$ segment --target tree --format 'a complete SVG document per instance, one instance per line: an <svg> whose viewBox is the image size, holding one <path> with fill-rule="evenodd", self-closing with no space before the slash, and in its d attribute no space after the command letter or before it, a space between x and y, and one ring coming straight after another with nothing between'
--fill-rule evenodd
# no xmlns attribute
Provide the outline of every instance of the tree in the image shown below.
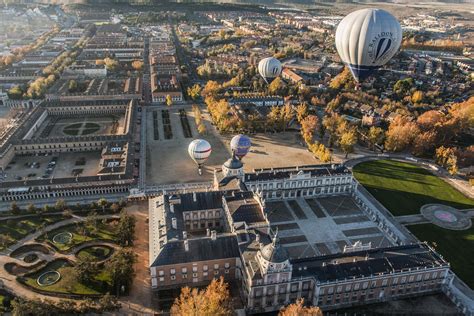
<svg viewBox="0 0 474 316"><path fill-rule="evenodd" d="M120 215L119 223L118 223L116 237L119 244L123 246L127 246L133 244L133 240L134 240L136 220L134 216L129 215L124 211L122 211Z"/></svg>
<svg viewBox="0 0 474 316"><path fill-rule="evenodd" d="M410 120L410 118L399 115L391 122L388 130L386 134L385 148L390 151L401 151L407 148L419 134L419 129L416 123Z"/></svg>
<svg viewBox="0 0 474 316"><path fill-rule="evenodd" d="M302 103L296 107L296 115L298 122L301 122L308 114L308 106L306 103Z"/></svg>
<svg viewBox="0 0 474 316"><path fill-rule="evenodd" d="M59 211L63 211L66 207L67 205L64 199L59 199L56 201L55 208L55 209Z"/></svg>
<svg viewBox="0 0 474 316"><path fill-rule="evenodd" d="M122 287L127 290L132 283L135 273L133 265L136 263L136 256L132 250L127 248L121 248L114 253L106 264L106 269L110 272L113 287L116 291L116 295L118 296Z"/></svg>
<svg viewBox="0 0 474 316"><path fill-rule="evenodd" d="M10 206L10 210L12 214L16 215L20 213L21 209L18 206L16 202L12 202Z"/></svg>
<svg viewBox="0 0 474 316"><path fill-rule="evenodd" d="M76 80L70 80L68 84L68 91L72 93L77 91L78 87L78 84Z"/></svg>
<svg viewBox="0 0 474 316"><path fill-rule="evenodd" d="M195 84L191 87L188 87L187 89L187 93L190 98L195 101L196 100L198 99L201 92L201 88L199 84Z"/></svg>
<svg viewBox="0 0 474 316"><path fill-rule="evenodd" d="M117 213L120 209L120 207L117 203L113 203L110 208L111 209L113 213Z"/></svg>
<svg viewBox="0 0 474 316"><path fill-rule="evenodd" d="M323 314L320 308L312 306L310 307L305 307L304 304L304 299L299 299L294 303L289 305L281 309L278 315L279 316L322 316Z"/></svg>
<svg viewBox="0 0 474 316"><path fill-rule="evenodd" d="M378 127L373 126L369 129L367 137L370 145L371 146L373 151L375 151L375 145L380 143L383 141L384 135L384 131L383 129Z"/></svg>
<svg viewBox="0 0 474 316"><path fill-rule="evenodd" d="M341 148L345 154L345 158L347 158L348 154L353 152L354 150L354 145L356 144L357 140L357 136L355 128L352 128L342 133L339 142Z"/></svg>
<svg viewBox="0 0 474 316"><path fill-rule="evenodd" d="M283 124L283 131L285 131L288 125L295 116L295 111L291 105L289 104L285 104L287 105L283 106L280 112L282 124Z"/></svg>
<svg viewBox="0 0 474 316"><path fill-rule="evenodd" d="M308 115L300 122L301 126L301 133L303 138L308 144L312 142L314 134L318 126L319 122L319 120L317 116L313 115Z"/></svg>
<svg viewBox="0 0 474 316"><path fill-rule="evenodd" d="M337 141L337 132L340 128L340 125L345 124L345 122L343 118L334 112L332 115L328 115L324 117L323 122L324 127L329 133L329 138L328 145L331 149L332 145L333 147L334 141Z"/></svg>
<svg viewBox="0 0 474 316"><path fill-rule="evenodd" d="M98 200L97 204L101 207L102 207L102 211L105 212L105 208L108 204L108 201L104 198L102 198Z"/></svg>
<svg viewBox="0 0 474 316"><path fill-rule="evenodd" d="M215 98L220 91L221 89L221 87L219 83L215 81L209 80L206 84L202 90L202 96L206 97L210 96Z"/></svg>
<svg viewBox="0 0 474 316"><path fill-rule="evenodd" d="M165 101L167 106L170 107L173 103L172 97L169 95L166 96L166 101Z"/></svg>
<svg viewBox="0 0 474 316"><path fill-rule="evenodd" d="M21 87L17 85L8 90L7 94L9 98L14 100L21 99L24 93L24 92L21 88Z"/></svg>
<svg viewBox="0 0 474 316"><path fill-rule="evenodd" d="M131 65L133 69L137 71L141 71L143 69L144 63L143 61L139 60L134 60Z"/></svg>
<svg viewBox="0 0 474 316"><path fill-rule="evenodd" d="M457 163L457 158L456 153L454 148L451 148L442 146L438 148L437 147L435 154L435 159L436 163L447 169L450 174L456 174L458 170Z"/></svg>
<svg viewBox="0 0 474 316"><path fill-rule="evenodd" d="M27 212L30 213L34 213L36 209L35 205L31 203L30 202L26 208Z"/></svg>
<svg viewBox="0 0 474 316"><path fill-rule="evenodd" d="M415 156L421 156L429 154L432 154L435 148L437 135L435 131L426 131L424 132L420 132L420 133L413 141L413 149L412 151Z"/></svg>
<svg viewBox="0 0 474 316"><path fill-rule="evenodd" d="M94 234L97 230L98 220L98 216L96 212L95 211L91 211L87 216L85 220L85 224L88 229L90 229Z"/></svg>
<svg viewBox="0 0 474 316"><path fill-rule="evenodd" d="M343 88L349 89L354 87L355 85L352 75L348 67L345 67L341 73L340 73L332 79L329 86L333 89L338 90L342 89Z"/></svg>
<svg viewBox="0 0 474 316"><path fill-rule="evenodd" d="M92 261L86 260L78 259L73 269L76 275L77 279L78 280L82 283L86 285L90 283L98 272L98 269L95 263L91 262Z"/></svg>
<svg viewBox="0 0 474 316"><path fill-rule="evenodd" d="M283 87L283 83L279 76L277 77L269 84L268 89L269 93L273 95L279 94L282 91Z"/></svg>
<svg viewBox="0 0 474 316"><path fill-rule="evenodd" d="M170 311L172 316L202 315L225 316L231 316L234 312L232 308L228 286L224 281L223 276L219 280L213 279L206 289L200 290L187 287L182 288L180 296L175 301Z"/></svg>
<svg viewBox="0 0 474 316"><path fill-rule="evenodd" d="M110 71L116 71L119 66L119 62L116 60L108 57L104 59L104 62L107 70Z"/></svg>
<svg viewBox="0 0 474 316"><path fill-rule="evenodd" d="M416 104L422 102L424 97L423 92L419 90L417 90L413 92L411 99L414 104Z"/></svg>
<svg viewBox="0 0 474 316"><path fill-rule="evenodd" d="M440 128L444 123L446 119L444 114L442 112L435 110L429 110L431 111L427 111L420 115L417 119L417 123L420 128L425 131L432 130L436 128Z"/></svg>

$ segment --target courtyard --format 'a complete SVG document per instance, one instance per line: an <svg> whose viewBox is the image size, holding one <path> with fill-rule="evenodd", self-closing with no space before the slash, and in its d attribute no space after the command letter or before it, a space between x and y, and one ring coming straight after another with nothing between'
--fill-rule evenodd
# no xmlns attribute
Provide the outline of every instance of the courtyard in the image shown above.
<svg viewBox="0 0 474 316"><path fill-rule="evenodd" d="M309 198L271 202L266 203L272 230L278 229L278 234L280 241L293 259L342 253L345 246L351 246L359 241L364 244L371 243L372 248L391 246L391 242L377 226L374 222L369 219L350 196L339 196L335 197Z"/></svg>
<svg viewBox="0 0 474 316"><path fill-rule="evenodd" d="M203 121L206 127L206 132L200 136L197 130L193 112L190 106L178 106L174 105L167 109L149 109L147 115L147 172L146 179L148 184L169 184L178 182L182 183L212 181L214 168L220 168L225 161L231 157L230 142L234 134L221 135L210 122L204 110ZM291 165L310 165L320 163L307 149L301 142L298 132L290 132L281 133L249 135L252 141L252 147L248 155L243 159L245 171L249 172L256 168L262 168L283 167ZM203 167L203 176L198 174L196 165L189 156L187 150L189 143L195 138L202 138L208 141L212 147L212 154ZM179 114L185 110L188 123L183 123ZM179 166L171 169L170 166Z"/></svg>

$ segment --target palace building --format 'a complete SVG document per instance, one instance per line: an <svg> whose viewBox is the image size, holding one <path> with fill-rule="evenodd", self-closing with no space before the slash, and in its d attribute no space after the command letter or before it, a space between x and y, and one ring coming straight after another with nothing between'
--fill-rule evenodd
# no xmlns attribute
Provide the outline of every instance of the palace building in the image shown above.
<svg viewBox="0 0 474 316"><path fill-rule="evenodd" d="M245 173L241 161L234 157L224 163L221 169L215 169L214 191L163 195L149 200L150 262L151 283L164 309L172 303L171 293L178 293L182 286L198 287L207 285L212 279L221 276L239 290L234 296L241 300L244 311L248 314L277 311L283 306L303 297L308 304L320 306L324 311L438 292L450 281L449 264L428 245L416 241L405 229L390 218L370 199L359 185L348 168L342 165L321 165L266 169Z"/></svg>

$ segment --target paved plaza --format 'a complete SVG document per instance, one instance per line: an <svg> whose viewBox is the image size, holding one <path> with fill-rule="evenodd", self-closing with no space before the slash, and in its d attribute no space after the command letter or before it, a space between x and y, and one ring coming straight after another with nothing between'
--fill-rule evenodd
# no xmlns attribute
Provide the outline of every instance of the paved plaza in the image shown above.
<svg viewBox="0 0 474 316"><path fill-rule="evenodd" d="M373 247L384 247L392 245L391 241L382 232L361 210L350 196L341 196L337 197L313 198L306 199L302 198L285 201L267 202L266 204L272 229L278 229L280 241L287 250L291 258L303 258L318 255L329 255L343 252L345 246L350 246L359 241L365 244L371 242Z"/></svg>

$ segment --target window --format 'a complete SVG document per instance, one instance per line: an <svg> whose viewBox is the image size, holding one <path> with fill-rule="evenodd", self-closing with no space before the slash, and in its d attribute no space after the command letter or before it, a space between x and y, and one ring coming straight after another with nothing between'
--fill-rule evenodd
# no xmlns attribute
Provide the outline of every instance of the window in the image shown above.
<svg viewBox="0 0 474 316"><path fill-rule="evenodd" d="M170 278L172 280L176 280L176 276L175 275L171 275Z"/></svg>
<svg viewBox="0 0 474 316"><path fill-rule="evenodd" d="M334 289L335 288L331 287L329 288L328 289L328 294L332 294L334 290Z"/></svg>
<svg viewBox="0 0 474 316"><path fill-rule="evenodd" d="M396 285L398 282L398 277L396 278L394 278L392 284Z"/></svg>
<svg viewBox="0 0 474 316"><path fill-rule="evenodd" d="M414 277L412 274L409 278L409 282L413 282L414 278Z"/></svg>
<svg viewBox="0 0 474 316"><path fill-rule="evenodd" d="M215 270L214 273L214 275L218 275L219 274L219 270Z"/></svg>
<svg viewBox="0 0 474 316"><path fill-rule="evenodd" d="M161 282L165 281L164 280L164 277L160 277L159 280Z"/></svg>
<svg viewBox="0 0 474 316"><path fill-rule="evenodd" d="M159 276L163 276L164 275L164 271L162 270L159 271Z"/></svg>
<svg viewBox="0 0 474 316"><path fill-rule="evenodd" d="M400 284L401 283L405 283L406 281L406 277L402 277L401 280Z"/></svg>
<svg viewBox="0 0 474 316"><path fill-rule="evenodd" d="M187 268L185 267L182 268L182 272L183 274L187 273Z"/></svg>
<svg viewBox="0 0 474 316"><path fill-rule="evenodd" d="M342 286L338 286L337 289L337 293L341 293L342 291Z"/></svg>
<svg viewBox="0 0 474 316"><path fill-rule="evenodd" d="M198 273L193 273L193 277L196 278L198 277Z"/></svg>
<svg viewBox="0 0 474 316"><path fill-rule="evenodd" d="M363 287L363 289L367 289L368 285L368 282L364 282L363 285L362 289Z"/></svg>
<svg viewBox="0 0 474 316"><path fill-rule="evenodd" d="M224 266L225 268L229 268L230 266L230 264L226 262Z"/></svg>
<svg viewBox="0 0 474 316"><path fill-rule="evenodd" d="M292 292L296 292L298 289L298 284L292 284L291 286L291 290Z"/></svg>
<svg viewBox="0 0 474 316"><path fill-rule="evenodd" d="M350 285L346 285L345 291L348 292L351 290L351 285L349 284Z"/></svg>
<svg viewBox="0 0 474 316"><path fill-rule="evenodd" d="M182 279L187 279L187 274L182 274Z"/></svg>
<svg viewBox="0 0 474 316"><path fill-rule="evenodd" d="M360 284L361 283L357 283L354 285L354 289L355 291L359 290Z"/></svg>
<svg viewBox="0 0 474 316"><path fill-rule="evenodd" d="M225 271L225 274L228 274L229 273L229 269L225 269L224 273Z"/></svg>
<svg viewBox="0 0 474 316"><path fill-rule="evenodd" d="M203 272L203 276L205 277L208 276L208 272Z"/></svg>
<svg viewBox="0 0 474 316"><path fill-rule="evenodd" d="M204 265L203 267L203 271L208 271L208 265Z"/></svg>
<svg viewBox="0 0 474 316"><path fill-rule="evenodd" d="M219 264L214 264L214 269L217 270L219 269Z"/></svg>
<svg viewBox="0 0 474 316"><path fill-rule="evenodd" d="M382 286L386 286L388 281L389 280L385 279L382 281Z"/></svg>
<svg viewBox="0 0 474 316"><path fill-rule="evenodd" d="M176 272L176 270L174 269L170 269L170 274L174 275Z"/></svg>
<svg viewBox="0 0 474 316"><path fill-rule="evenodd" d="M193 266L192 269L193 272L197 272L198 270L197 266Z"/></svg>

